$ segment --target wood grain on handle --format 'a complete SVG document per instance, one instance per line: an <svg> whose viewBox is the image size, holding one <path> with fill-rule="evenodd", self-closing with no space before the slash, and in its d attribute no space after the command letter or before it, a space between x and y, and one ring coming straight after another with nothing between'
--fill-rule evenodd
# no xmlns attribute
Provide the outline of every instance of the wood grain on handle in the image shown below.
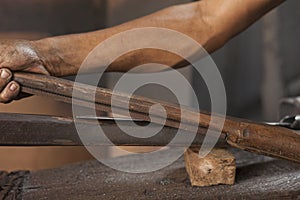
<svg viewBox="0 0 300 200"><path fill-rule="evenodd" d="M37 95L48 96L56 100L72 103L72 94L73 96L73 102L79 105L91 108L95 105L96 109L102 111L111 112L112 105L119 114L125 114L129 110L132 117L160 124L174 128L179 128L185 131L195 132L195 127L198 127L198 133L203 135L203 129L210 128L215 131L222 131L223 135L231 146L256 153L282 158L300 163L300 135L289 129L261 124L236 118L226 117L224 127L220 129L220 124L223 118L222 116L208 113L198 112L184 108L180 108L180 106L166 102L151 99L139 96L122 93L117 93L111 90L78 83L74 88L74 82L58 78L35 74L23 73L15 73L14 79L21 84L21 90L24 92ZM167 119L164 119L164 116L160 110L154 110L154 115L149 119L149 110L154 104L159 104L164 107L167 114ZM113 105L111 101L113 94L116 98ZM130 99L129 108L126 107L129 98Z"/></svg>
<svg viewBox="0 0 300 200"><path fill-rule="evenodd" d="M240 129L233 130L228 133L226 139L229 144L234 147L242 149L259 154L286 159L292 161L296 162L300 162L300 134L297 132L286 128L266 125L246 122L246 123L240 122Z"/></svg>

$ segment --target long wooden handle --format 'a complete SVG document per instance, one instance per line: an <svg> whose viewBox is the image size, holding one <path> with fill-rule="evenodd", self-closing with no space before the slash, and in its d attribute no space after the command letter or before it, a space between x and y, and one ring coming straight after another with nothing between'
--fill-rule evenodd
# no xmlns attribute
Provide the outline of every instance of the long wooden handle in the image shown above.
<svg viewBox="0 0 300 200"><path fill-rule="evenodd" d="M156 104L163 106L167 114L166 120L160 110L154 110L154 115L151 119L152 122L175 128L180 128L186 131L195 131L195 126L203 128L198 130L198 133L203 134L203 131L199 131L204 129L211 128L216 131L221 131L227 138L227 142L234 147L257 153L290 160L295 161L300 163L300 136L295 132L285 128L269 126L235 118L226 117L224 126L221 130L218 122L222 122L222 116L216 115L212 115L209 113L200 113L166 102L159 101L139 96L130 96L127 94L114 92L108 89L100 88L82 84L76 84L76 87L72 87L74 82L53 77L34 74L22 73L15 73L14 79L21 84L23 92L38 95L48 96L60 101L71 103L73 94L73 102L83 106L92 108L95 104L96 109L110 112L112 107L120 114L128 113L128 109L132 117L142 119L146 121L150 121L149 114L149 109ZM113 94L116 98L113 106L111 101ZM130 98L129 108L125 107ZM210 125L212 119L214 123Z"/></svg>
<svg viewBox="0 0 300 200"><path fill-rule="evenodd" d="M22 92L28 93L36 95L47 96L59 101L62 101L68 103L74 103L84 107L93 108L94 105L97 110L111 112L112 108L120 114L125 115L129 110L131 117L145 120L175 128L179 128L188 131L195 132L199 126L204 128L208 128L211 119L210 114L206 114L195 112L196 111L181 108L177 105L166 102L159 101L135 95L130 96L130 95L106 89L78 83L74 87L74 82L58 78L35 74L25 73L15 73L14 80L20 83ZM152 106L157 104L161 105L167 114L166 120L165 116L161 110L154 107L153 111L154 115L149 118L149 111ZM114 104L110 103L114 95ZM215 128L221 129L217 124ZM129 108L127 104L129 100Z"/></svg>

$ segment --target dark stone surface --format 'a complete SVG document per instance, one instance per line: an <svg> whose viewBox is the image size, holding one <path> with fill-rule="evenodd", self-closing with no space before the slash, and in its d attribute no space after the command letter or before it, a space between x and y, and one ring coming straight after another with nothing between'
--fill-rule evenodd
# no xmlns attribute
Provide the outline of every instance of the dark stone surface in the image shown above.
<svg viewBox="0 0 300 200"><path fill-rule="evenodd" d="M74 164L58 169L45 170L34 172L27 176L22 189L22 195L24 199L250 199L277 199L281 198L296 199L300 199L300 166L297 164L280 160L274 160L266 157L258 156L253 154L235 150L234 153L237 158L237 167L236 184L232 186L226 185L222 185L210 187L192 187L190 183L184 167L184 162L182 158L171 165L161 170L155 172L143 174L130 174L116 171L107 167L96 161L92 161ZM112 160L120 165L132 166L137 162L143 162L134 156L125 156ZM165 158L162 155L152 162L160 162Z"/></svg>

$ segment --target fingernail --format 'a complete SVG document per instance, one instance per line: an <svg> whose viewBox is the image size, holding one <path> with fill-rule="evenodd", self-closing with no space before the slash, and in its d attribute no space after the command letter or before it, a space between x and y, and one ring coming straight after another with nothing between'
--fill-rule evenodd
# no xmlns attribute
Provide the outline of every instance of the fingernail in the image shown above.
<svg viewBox="0 0 300 200"><path fill-rule="evenodd" d="M17 89L17 85L16 84L12 84L9 88L11 91L15 91Z"/></svg>
<svg viewBox="0 0 300 200"><path fill-rule="evenodd" d="M1 73L1 78L3 79L7 79L10 75L6 70L2 70Z"/></svg>

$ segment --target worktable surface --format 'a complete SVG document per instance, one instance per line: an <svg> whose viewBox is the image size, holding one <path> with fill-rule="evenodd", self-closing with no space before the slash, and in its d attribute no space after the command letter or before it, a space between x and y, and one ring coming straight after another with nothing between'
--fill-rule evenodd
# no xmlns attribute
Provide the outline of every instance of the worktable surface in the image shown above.
<svg viewBox="0 0 300 200"><path fill-rule="evenodd" d="M50 199L213 199L217 198L232 199L250 198L257 199L275 199L285 197L289 199L300 199L300 165L282 160L275 160L265 157L245 152L235 150L234 153L237 158L237 165L236 184L232 186L226 185L199 188L191 186L186 172L184 166L183 158L181 158L171 165L161 170L155 172L143 174L132 174L124 173L111 169L96 161L91 161L73 164L61 168L29 172L21 171L10 173L0 172L0 195L1 199L45 199L46 197ZM126 156L113 159L121 165L138 162L134 156ZM159 162L159 157L153 162Z"/></svg>

